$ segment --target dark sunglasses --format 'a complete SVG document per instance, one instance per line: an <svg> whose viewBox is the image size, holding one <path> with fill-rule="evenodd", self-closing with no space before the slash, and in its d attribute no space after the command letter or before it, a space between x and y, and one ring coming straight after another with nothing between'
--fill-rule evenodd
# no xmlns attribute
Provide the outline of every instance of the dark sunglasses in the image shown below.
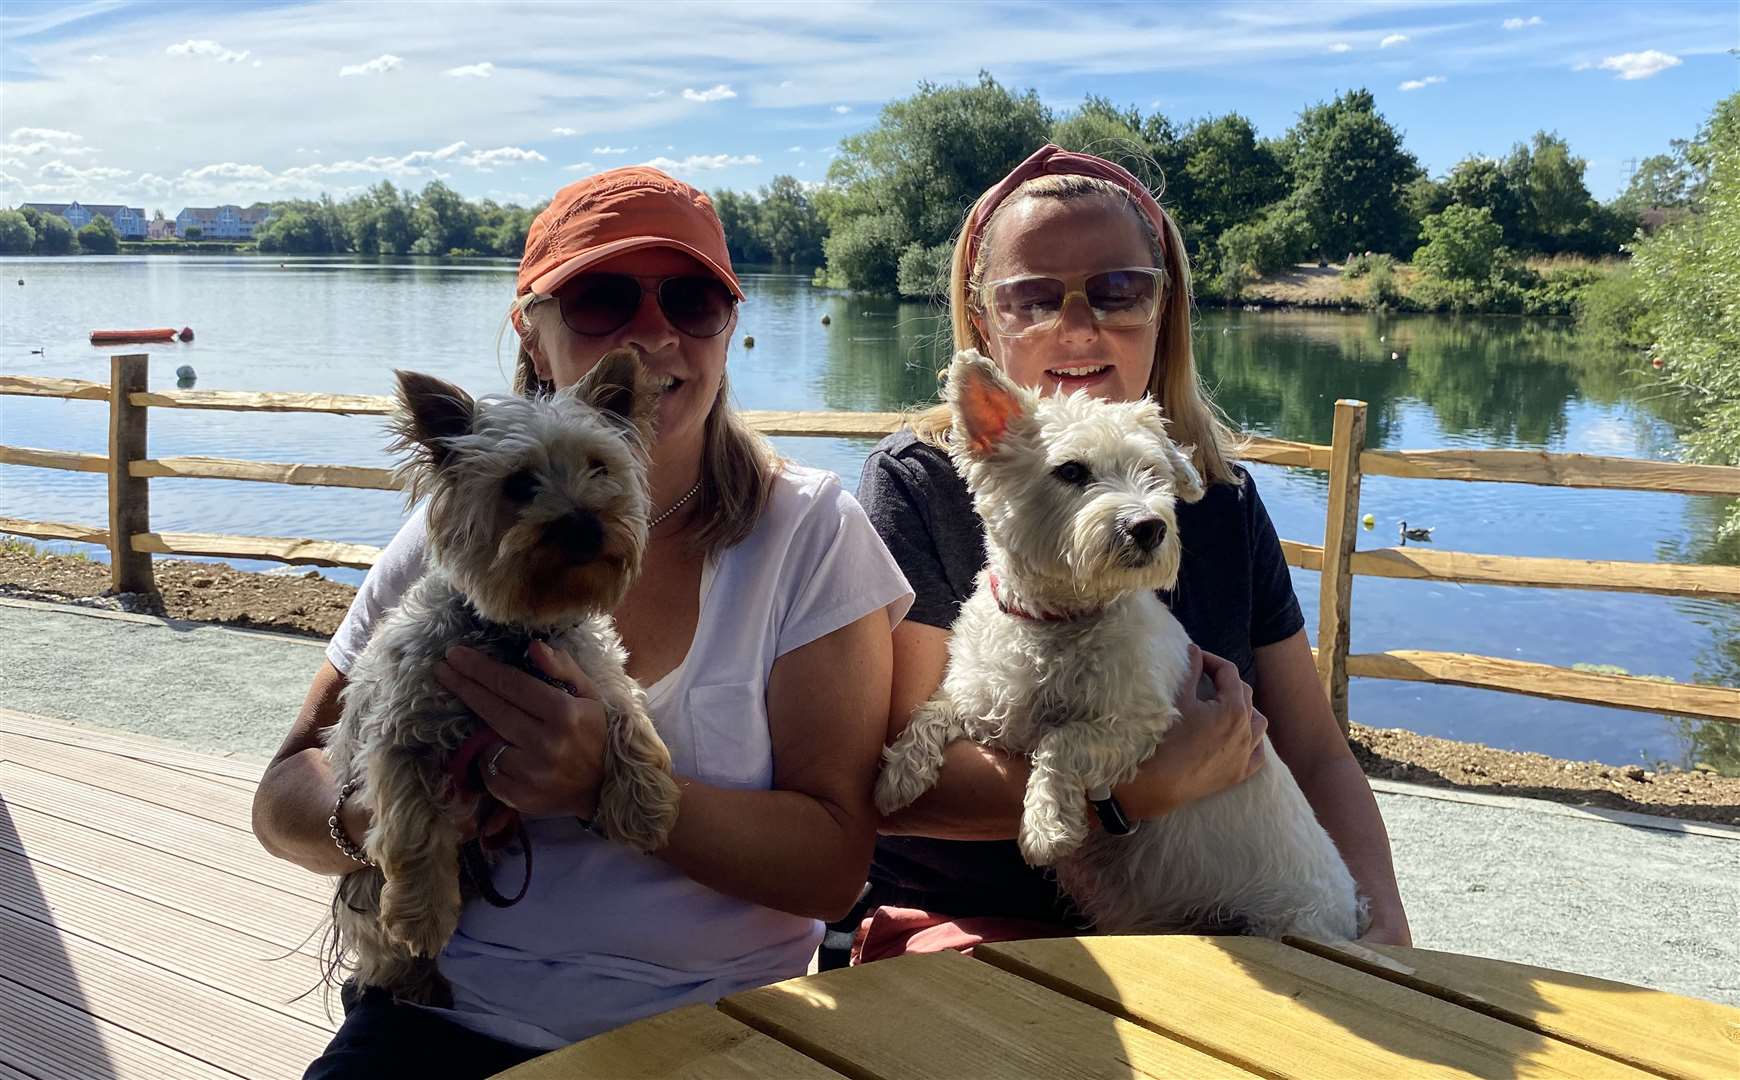
<svg viewBox="0 0 1740 1080"><path fill-rule="evenodd" d="M683 334L700 339L718 336L728 325L737 300L720 279L707 275L689 275L658 278L603 272L579 274L555 293L564 324L576 334L600 338L615 333L633 319L648 288L655 292L658 306L671 325Z"/></svg>

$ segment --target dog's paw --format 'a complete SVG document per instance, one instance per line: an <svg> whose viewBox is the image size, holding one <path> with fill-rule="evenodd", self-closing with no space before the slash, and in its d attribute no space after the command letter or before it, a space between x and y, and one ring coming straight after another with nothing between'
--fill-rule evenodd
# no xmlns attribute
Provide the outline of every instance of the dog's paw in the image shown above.
<svg viewBox="0 0 1740 1080"><path fill-rule="evenodd" d="M1018 844L1027 864L1038 867L1054 865L1074 852L1085 839L1085 833L1077 833L1061 821L1034 822L1024 819L1018 837Z"/></svg>
<svg viewBox="0 0 1740 1080"><path fill-rule="evenodd" d="M940 762L923 752L917 741L903 737L883 752L884 764L875 786L874 799L879 812L885 816L909 806L933 787L940 770Z"/></svg>
<svg viewBox="0 0 1740 1080"><path fill-rule="evenodd" d="M601 790L594 824L609 839L643 852L653 851L664 846L676 819L680 801L680 791L672 775L660 769L640 767L620 770L607 778Z"/></svg>

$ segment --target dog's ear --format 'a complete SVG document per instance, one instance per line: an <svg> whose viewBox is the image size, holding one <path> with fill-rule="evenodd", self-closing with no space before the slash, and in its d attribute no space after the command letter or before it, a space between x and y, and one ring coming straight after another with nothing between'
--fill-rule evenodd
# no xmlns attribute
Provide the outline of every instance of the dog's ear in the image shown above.
<svg viewBox="0 0 1740 1080"><path fill-rule="evenodd" d="M635 430L645 444L650 444L654 431L661 381L641 362L639 353L633 348L623 347L607 352L575 388L576 397Z"/></svg>
<svg viewBox="0 0 1740 1080"><path fill-rule="evenodd" d="M949 371L946 394L953 413L955 435L965 450L976 457L984 457L993 452L1018 418L1029 409L1028 395L993 362L974 350L964 350L956 355Z"/></svg>
<svg viewBox="0 0 1740 1080"><path fill-rule="evenodd" d="M412 451L417 462L438 469L449 460L453 452L451 440L471 433L477 405L471 395L457 386L425 373L395 369L397 383L395 412L389 426L397 437L394 450Z"/></svg>
<svg viewBox="0 0 1740 1080"><path fill-rule="evenodd" d="M1174 477L1174 492L1182 502L1191 503L1199 501L1206 492L1204 483L1192 460L1194 449L1190 447L1181 447L1170 438L1168 425L1157 404L1145 399L1142 403L1142 422L1158 439Z"/></svg>

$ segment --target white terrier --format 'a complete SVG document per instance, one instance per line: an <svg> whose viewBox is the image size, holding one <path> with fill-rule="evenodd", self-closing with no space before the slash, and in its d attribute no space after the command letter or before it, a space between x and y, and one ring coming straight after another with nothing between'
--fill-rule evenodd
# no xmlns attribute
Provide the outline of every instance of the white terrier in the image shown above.
<svg viewBox="0 0 1740 1080"><path fill-rule="evenodd" d="M647 445L660 388L629 349L609 353L579 385L545 399L473 397L430 375L399 371L396 449L409 453L400 470L411 502L428 493L429 568L379 624L348 676L341 721L326 731L328 756L338 785L361 779L355 795L373 810L373 822L361 846L375 866L360 868L340 880L333 906L335 932L328 972L352 966L359 985L390 988L400 999L440 1004L447 992L433 962L457 926L462 906L460 820L477 816L484 792L462 761L474 755L481 723L457 697L438 683L432 670L451 645L464 644L508 663L527 667L530 641L540 640L573 658L599 695L608 719L605 775L594 827L606 837L647 851L664 843L680 800L666 749L646 712L643 691L625 671L626 654L609 616L638 572L648 533ZM485 873L472 885L499 904Z"/></svg>
<svg viewBox="0 0 1740 1080"><path fill-rule="evenodd" d="M911 803L935 783L946 744L963 736L1031 758L1018 844L1029 864L1056 865L1059 883L1099 932L1174 931L1235 925L1252 934L1352 939L1364 920L1353 878L1291 775L1264 737L1265 764L1246 782L1117 835L1088 829L1089 802L1130 779L1180 717L1173 703L1188 670L1188 635L1154 591L1175 585L1181 555L1174 500L1197 501L1205 490L1187 455L1172 443L1154 402L1106 403L1080 392L1044 398L1012 382L993 362L969 350L955 356L946 387L954 418L951 453L985 524L989 560L952 630L949 663L942 686L885 754L875 798L884 815Z"/></svg>

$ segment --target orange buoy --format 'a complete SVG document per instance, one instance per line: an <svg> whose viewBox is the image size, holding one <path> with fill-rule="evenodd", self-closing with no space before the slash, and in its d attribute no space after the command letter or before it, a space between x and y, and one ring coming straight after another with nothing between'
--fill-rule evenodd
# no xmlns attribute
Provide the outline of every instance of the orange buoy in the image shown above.
<svg viewBox="0 0 1740 1080"><path fill-rule="evenodd" d="M149 329L115 330L93 330L90 334L90 343L94 345L115 344L135 342L148 342L171 341L175 339L178 332L173 328L151 328Z"/></svg>

